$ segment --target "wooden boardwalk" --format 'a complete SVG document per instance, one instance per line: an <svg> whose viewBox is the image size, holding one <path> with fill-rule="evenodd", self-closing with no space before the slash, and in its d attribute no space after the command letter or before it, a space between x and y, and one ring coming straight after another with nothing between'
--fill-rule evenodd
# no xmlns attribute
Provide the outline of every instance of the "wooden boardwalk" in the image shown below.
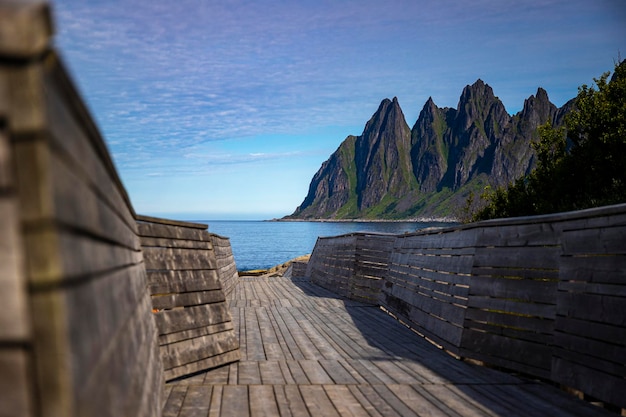
<svg viewBox="0 0 626 417"><path fill-rule="evenodd" d="M257 277L242 278L228 300L240 340L242 361L166 384L164 399L163 417L220 416L510 416L583 416L614 415L548 385L457 360L436 347L378 308L342 298L303 279Z"/></svg>

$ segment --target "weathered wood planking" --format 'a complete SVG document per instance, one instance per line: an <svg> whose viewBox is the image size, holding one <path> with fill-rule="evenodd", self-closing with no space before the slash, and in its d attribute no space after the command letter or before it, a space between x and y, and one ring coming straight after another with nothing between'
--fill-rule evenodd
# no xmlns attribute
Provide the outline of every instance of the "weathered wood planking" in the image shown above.
<svg viewBox="0 0 626 417"><path fill-rule="evenodd" d="M352 234L329 238L318 238L311 258L313 262L309 261L307 269L307 276L313 282L325 288L331 289L338 294L347 297L349 296L350 282L355 266L356 235Z"/></svg>
<svg viewBox="0 0 626 417"><path fill-rule="evenodd" d="M233 329L230 312L226 306L222 275L230 270L229 265L234 265L232 254L226 247L230 245L227 239L210 235L206 225L167 220L144 216L137 216L138 226L152 297L152 305L159 336L160 352L166 379L172 379L239 360L239 343ZM232 287L233 276L225 276Z"/></svg>
<svg viewBox="0 0 626 417"><path fill-rule="evenodd" d="M261 415L302 416L410 416L425 415L462 416L519 416L534 415L577 416L609 416L607 412L566 394L551 386L459 361L441 351L376 307L343 298L302 278L292 279L281 277L245 277L229 297L236 327L242 336L242 361L168 383L166 390L169 394L164 410L164 416L190 417L195 416L256 416Z"/></svg>
<svg viewBox="0 0 626 417"><path fill-rule="evenodd" d="M23 266L24 255L22 238L20 229L19 208L16 180L13 173L15 169L10 140L10 133L4 125L0 127L0 304L4 310L0 317L0 403L6 410L10 410L16 415L28 417L34 415L34 385L30 373L33 363L29 353L32 340L32 328L28 303L30 298L27 291L26 276ZM0 120L4 119L6 110L0 106ZM7 99L0 90L0 103Z"/></svg>
<svg viewBox="0 0 626 417"><path fill-rule="evenodd" d="M440 231L429 231L398 236L390 257L389 266L380 295L380 303L387 309L405 320L419 331L451 352L458 353L463 330L464 316L467 305L471 271L474 250L475 230L463 230L447 229Z"/></svg>
<svg viewBox="0 0 626 417"><path fill-rule="evenodd" d="M475 245L476 247L461 349L464 355L510 369L516 370L548 379L550 375L554 320L556 312L556 290L559 268L561 228L560 223L553 224L541 223L503 224L478 229Z"/></svg>
<svg viewBox="0 0 626 417"><path fill-rule="evenodd" d="M0 265L2 290L0 297L9 296L10 300L0 300L13 325L0 327L0 376L2 413L45 416L116 416L121 415L160 416L162 369L156 343L156 329L150 310L150 302L132 206L115 170L103 140L55 51L50 48L51 22L47 5L4 4L0 6L0 160L0 205L3 242Z"/></svg>
<svg viewBox="0 0 626 417"><path fill-rule="evenodd" d="M217 272L225 295L228 296L232 291L239 281L239 277L229 238L214 234L210 234L211 240L215 254L217 266Z"/></svg>
<svg viewBox="0 0 626 417"><path fill-rule="evenodd" d="M294 263L293 261L285 274L285 276L296 278L301 278L306 276L306 274L308 266L308 262L299 261L295 261Z"/></svg>
<svg viewBox="0 0 626 417"><path fill-rule="evenodd" d="M353 233L336 237L326 238L318 238L311 259L314 261L308 263L306 276L319 285L330 289L347 298L373 304L377 303L383 276L386 271L390 252L396 236L379 234Z"/></svg>
<svg viewBox="0 0 626 417"><path fill-rule="evenodd" d="M626 326L626 215L622 214L609 219L606 215L569 222L564 226L562 242L563 250L558 286L554 349L552 360L552 379L564 385L575 387L587 394L626 409Z"/></svg>
<svg viewBox="0 0 626 417"><path fill-rule="evenodd" d="M626 204L576 212L523 218L495 220L441 230L430 230L397 236L386 265L375 251L384 252L386 248L369 235L357 234L320 239L309 262L308 277L343 296L353 299L362 292L364 301L380 288L379 303L430 339L455 354L559 382L613 404L624 405L619 393L624 387L626 301ZM599 383L604 378L614 382L608 385ZM361 240L359 244L349 241L355 236ZM366 273L361 272L369 265L373 265ZM560 328L554 328L556 319Z"/></svg>

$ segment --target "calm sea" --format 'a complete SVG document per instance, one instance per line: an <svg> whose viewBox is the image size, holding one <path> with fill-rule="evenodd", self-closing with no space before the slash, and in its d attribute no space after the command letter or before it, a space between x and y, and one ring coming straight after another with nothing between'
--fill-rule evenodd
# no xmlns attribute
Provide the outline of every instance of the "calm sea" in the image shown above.
<svg viewBox="0 0 626 417"><path fill-rule="evenodd" d="M256 221L198 221L209 225L209 231L216 234L230 238L231 244L238 270L266 269L283 263L289 260L312 252L318 236L332 236L355 232L377 232L398 234L434 226L449 226L449 223L401 222L278 222Z"/></svg>

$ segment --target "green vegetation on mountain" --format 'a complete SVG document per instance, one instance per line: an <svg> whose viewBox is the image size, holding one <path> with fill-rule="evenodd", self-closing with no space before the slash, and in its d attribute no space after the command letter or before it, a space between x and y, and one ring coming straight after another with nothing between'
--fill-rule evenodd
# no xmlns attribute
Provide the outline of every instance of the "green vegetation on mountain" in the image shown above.
<svg viewBox="0 0 626 417"><path fill-rule="evenodd" d="M467 204L468 197L481 194L485 188L497 190L527 174L535 167L538 157L532 143L537 136L537 128L546 123L559 128L563 123L563 117L571 109L571 101L559 109L550 102L546 92L541 88L526 100L521 111L511 117L489 86L480 80L464 88L456 108L438 108L431 97L427 100L412 128L408 126L397 99L385 99L367 123L361 135L348 137L320 168L311 181L308 193L300 206L287 219L401 219L443 217L460 220L466 212L474 212L485 202L475 197Z"/></svg>
<svg viewBox="0 0 626 417"><path fill-rule="evenodd" d="M597 88L582 85L575 100L574 109L565 116L564 126L554 127L548 122L538 128L538 139L532 145L537 157L536 168L507 186L488 190L480 196L487 204L472 214L472 220L561 212L626 202L626 60L616 65L611 81L608 71L595 81Z"/></svg>

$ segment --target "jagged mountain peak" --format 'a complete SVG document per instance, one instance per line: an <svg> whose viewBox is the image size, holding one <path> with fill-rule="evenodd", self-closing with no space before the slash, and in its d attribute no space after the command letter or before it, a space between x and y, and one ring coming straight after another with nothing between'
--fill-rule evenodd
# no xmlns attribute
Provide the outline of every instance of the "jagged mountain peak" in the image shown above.
<svg viewBox="0 0 626 417"><path fill-rule="evenodd" d="M554 123L558 108L550 102L547 92L543 88L539 87L535 95L532 95L524 101L524 105L519 117L523 120L529 120L533 126L539 123L545 123L546 116L548 116L548 120Z"/></svg>
<svg viewBox="0 0 626 417"><path fill-rule="evenodd" d="M470 191L479 192L486 185L499 186L514 180L529 171L535 162L531 142L538 126L550 120L557 126L571 105L558 109L550 102L546 91L542 87L525 101L523 110L511 117L489 85L480 79L463 89L457 108L438 108L431 97L426 101L413 128L409 129L397 98L382 100L377 110L367 123L361 136L349 136L322 166L311 182L309 193L300 207L289 217L301 219L322 218L409 218L419 216L458 216Z"/></svg>

